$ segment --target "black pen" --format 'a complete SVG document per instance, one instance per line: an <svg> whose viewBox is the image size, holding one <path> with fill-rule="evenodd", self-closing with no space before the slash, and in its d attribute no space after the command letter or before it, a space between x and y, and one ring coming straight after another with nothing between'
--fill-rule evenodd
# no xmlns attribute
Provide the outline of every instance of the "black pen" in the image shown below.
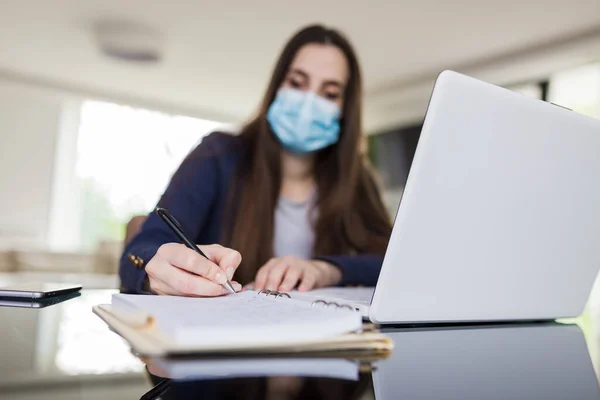
<svg viewBox="0 0 600 400"><path fill-rule="evenodd" d="M184 234L181 226L177 220L171 215L169 211L163 208L157 207L156 210L157 213L161 218L178 237L187 247L193 250L207 259L210 260L198 247L197 245L187 238ZM230 292L233 294L238 294L235 290L228 279L222 285Z"/></svg>
<svg viewBox="0 0 600 400"><path fill-rule="evenodd" d="M139 400L156 400L161 396L168 390L169 390L172 383L172 379L163 379L149 391L142 396Z"/></svg>

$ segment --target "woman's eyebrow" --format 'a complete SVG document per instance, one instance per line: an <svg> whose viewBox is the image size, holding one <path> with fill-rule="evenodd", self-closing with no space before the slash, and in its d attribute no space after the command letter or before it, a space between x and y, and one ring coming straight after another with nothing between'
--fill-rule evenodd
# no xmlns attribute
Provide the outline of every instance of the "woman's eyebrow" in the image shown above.
<svg viewBox="0 0 600 400"><path fill-rule="evenodd" d="M338 80L332 79L323 82L322 86L333 86L337 87L342 90L345 89L345 84ZM308 80L309 78L309 74L302 70L297 68L292 68L289 72L290 74L294 74L298 75L303 78Z"/></svg>
<svg viewBox="0 0 600 400"><path fill-rule="evenodd" d="M307 79L309 78L309 75L305 72L299 69L295 68L290 70L290 74L295 74L299 75L304 78Z"/></svg>
<svg viewBox="0 0 600 400"><path fill-rule="evenodd" d="M342 82L335 80L328 80L324 82L323 81L323 86L333 86L338 87L338 88L343 90L345 87L345 86Z"/></svg>

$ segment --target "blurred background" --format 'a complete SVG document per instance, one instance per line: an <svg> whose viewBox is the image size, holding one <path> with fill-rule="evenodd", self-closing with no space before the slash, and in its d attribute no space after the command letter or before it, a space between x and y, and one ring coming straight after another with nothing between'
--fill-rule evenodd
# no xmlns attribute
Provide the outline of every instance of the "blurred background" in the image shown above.
<svg viewBox="0 0 600 400"><path fill-rule="evenodd" d="M183 157L207 134L216 129L235 130L252 115L264 91L275 60L284 43L294 32L308 23L321 22L345 31L356 47L363 66L366 85L364 127L369 139L369 156L381 175L390 214L394 215L413 156L433 82L440 70L451 69L593 116L600 117L600 0L458 1L445 3L433 0L352 2L308 0L291 4L268 0L204 2L172 1L21 1L1 0L0 5L0 207L0 271L13 272L103 274L104 284L116 288L115 274L128 220L151 210Z"/></svg>
<svg viewBox="0 0 600 400"><path fill-rule="evenodd" d="M369 155L381 176L390 213L394 215L412 159L433 83L440 71L451 69L600 118L600 0L557 0L353 1L310 0L291 2L268 0L239 1L81 0L0 0L0 283L35 278L80 282L89 288L118 288L117 265L128 221L151 210L184 156L206 135L216 129L235 130L251 116L261 98L278 53L288 38L303 25L318 22L340 29L351 39L360 57L366 83L364 127L368 135ZM56 329L58 319L77 328L95 319L87 308L68 312L44 322L46 335L54 335L43 351L31 355L13 344L1 352L11 358L67 374L140 371L141 365L132 360L114 360L101 343L75 342ZM36 335L43 321L31 320L32 335ZM83 357L92 360L101 357L105 363L81 363ZM19 368L10 362L5 368Z"/></svg>
<svg viewBox="0 0 600 400"><path fill-rule="evenodd" d="M292 4L268 0L204 2L172 1L21 1L1 0L0 5L0 207L0 270L114 274L127 223L135 215L146 214L155 204L182 158L207 134L216 129L234 130L252 115L264 91L275 60L284 43L299 27L319 21L344 31L354 44L362 62L366 84L364 126L369 138L369 156L382 177L391 216L395 212L410 165L433 83L440 70L451 69L595 116L600 116L600 0L456 1L445 3L434 0L353 2L309 0Z"/></svg>

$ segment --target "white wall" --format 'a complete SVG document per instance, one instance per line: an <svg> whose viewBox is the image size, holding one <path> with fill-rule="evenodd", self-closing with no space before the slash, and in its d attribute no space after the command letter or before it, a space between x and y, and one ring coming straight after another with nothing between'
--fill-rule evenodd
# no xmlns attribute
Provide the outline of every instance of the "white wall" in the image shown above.
<svg viewBox="0 0 600 400"><path fill-rule="evenodd" d="M60 96L20 84L0 80L0 246L36 246L45 244L48 227L48 221L51 202L51 191L56 140L59 128L62 101Z"/></svg>

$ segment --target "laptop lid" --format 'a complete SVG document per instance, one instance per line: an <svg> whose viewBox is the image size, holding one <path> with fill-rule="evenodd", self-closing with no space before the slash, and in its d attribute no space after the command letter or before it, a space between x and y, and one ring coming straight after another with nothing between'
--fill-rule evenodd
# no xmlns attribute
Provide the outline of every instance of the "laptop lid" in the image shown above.
<svg viewBox="0 0 600 400"><path fill-rule="evenodd" d="M371 321L379 323L408 323L537 320L576 316L582 313L600 265L600 121L569 110L446 70L437 78L413 162L396 218L369 314Z"/></svg>

